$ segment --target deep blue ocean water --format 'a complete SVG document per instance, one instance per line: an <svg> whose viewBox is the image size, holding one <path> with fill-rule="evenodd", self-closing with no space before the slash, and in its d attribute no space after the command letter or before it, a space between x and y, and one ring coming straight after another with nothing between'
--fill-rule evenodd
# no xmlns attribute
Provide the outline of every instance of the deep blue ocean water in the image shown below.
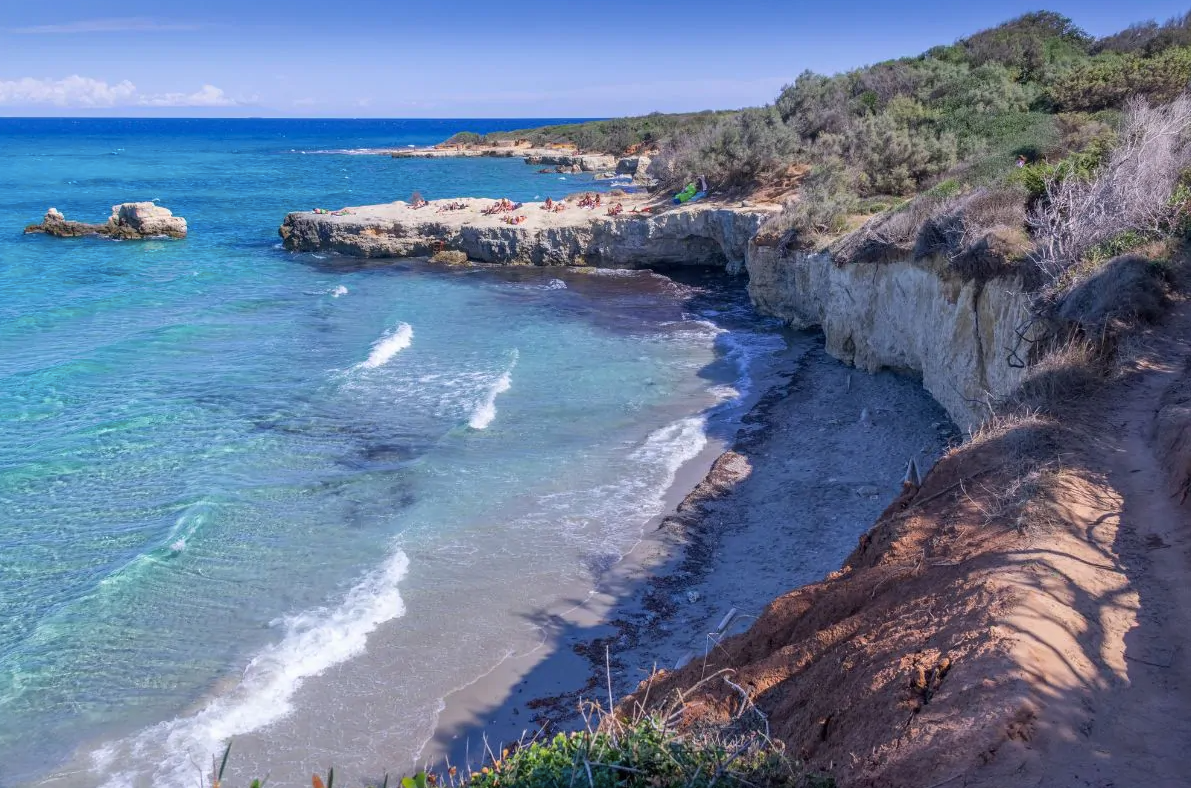
<svg viewBox="0 0 1191 788"><path fill-rule="evenodd" d="M526 127L537 121L62 120L0 118L0 785L193 785L198 764L232 737L246 742L243 766L303 775L330 761L358 771L406 768L431 734L444 694L477 678L535 638L526 616L555 604L563 590L583 587L638 539L681 465L704 449L709 418L738 402L753 363L782 346L780 336L751 316L740 286L714 277L534 270L443 269L419 261L370 265L281 251L276 230L288 210L388 202L419 191L427 197L484 196L532 200L597 186L585 175L543 175L515 159L401 160L346 151L434 143L457 131ZM102 222L116 202L153 199L189 220L188 239L128 242L21 235L51 205L73 219Z"/></svg>

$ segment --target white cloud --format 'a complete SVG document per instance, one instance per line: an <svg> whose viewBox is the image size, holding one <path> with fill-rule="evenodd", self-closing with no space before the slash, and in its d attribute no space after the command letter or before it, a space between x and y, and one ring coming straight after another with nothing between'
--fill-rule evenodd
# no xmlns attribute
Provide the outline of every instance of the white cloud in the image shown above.
<svg viewBox="0 0 1191 788"><path fill-rule="evenodd" d="M85 20L64 23L12 28L10 32L24 34L78 34L101 33L139 32L188 31L198 29L200 25L171 22L165 22L143 17L122 17Z"/></svg>
<svg viewBox="0 0 1191 788"><path fill-rule="evenodd" d="M134 103L137 91L135 85L126 80L111 86L103 81L74 75L60 80L25 78L13 81L0 81L0 104L51 104L62 107L111 107L119 104Z"/></svg>
<svg viewBox="0 0 1191 788"><path fill-rule="evenodd" d="M233 106L239 103L230 98L220 88L207 84L198 91L191 94L171 93L143 96L138 99L138 104L146 106L173 107L208 107Z"/></svg>
<svg viewBox="0 0 1191 788"><path fill-rule="evenodd" d="M106 108L122 106L179 107L217 107L234 106L241 103L225 94L220 88L207 84L194 93L171 92L159 94L141 94L132 82L125 80L115 84L76 75L59 80L27 78L9 81L0 80L0 105L22 105L51 104L59 107L80 108Z"/></svg>

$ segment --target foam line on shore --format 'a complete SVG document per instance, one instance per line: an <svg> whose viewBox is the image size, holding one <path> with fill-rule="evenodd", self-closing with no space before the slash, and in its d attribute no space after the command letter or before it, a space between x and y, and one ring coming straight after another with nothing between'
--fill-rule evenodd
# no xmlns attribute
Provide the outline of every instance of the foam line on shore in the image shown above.
<svg viewBox="0 0 1191 788"><path fill-rule="evenodd" d="M249 663L235 689L212 700L198 713L153 726L126 740L107 745L92 753L93 771L105 788L119 788L148 781L158 788L190 788L194 781L194 764L209 763L233 737L254 731L284 718L293 710L292 697L305 680L364 652L368 637L382 623L401 617L406 611L397 587L408 571L409 561L404 553L396 550L381 567L365 575L335 607L310 610L284 619L285 635L280 641L262 649Z"/></svg>

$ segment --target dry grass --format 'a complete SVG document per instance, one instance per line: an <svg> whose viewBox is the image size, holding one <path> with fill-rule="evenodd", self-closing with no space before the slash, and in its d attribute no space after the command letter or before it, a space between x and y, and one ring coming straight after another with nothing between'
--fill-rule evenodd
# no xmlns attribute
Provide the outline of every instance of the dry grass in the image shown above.
<svg viewBox="0 0 1191 788"><path fill-rule="evenodd" d="M862 228L843 239L832 250L835 259L840 265L938 257L947 261L948 267L965 278L985 279L1014 270L1017 262L1025 258L1031 246L1023 228L1026 219L1025 194L1015 189L978 188L957 194L925 193L896 210L876 216Z"/></svg>

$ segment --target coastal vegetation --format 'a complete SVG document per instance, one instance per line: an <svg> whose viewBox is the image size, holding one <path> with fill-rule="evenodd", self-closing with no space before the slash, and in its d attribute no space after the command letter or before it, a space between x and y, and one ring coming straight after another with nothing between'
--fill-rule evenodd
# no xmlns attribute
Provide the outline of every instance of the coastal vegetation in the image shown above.
<svg viewBox="0 0 1191 788"><path fill-rule="evenodd" d="M748 788L832 788L835 784L830 776L808 772L798 762L787 756L782 745L768 737L766 720L745 697L730 725L685 731L680 724L683 701L680 693L664 708L646 713L641 707L628 721L607 712L594 703L586 705L584 729L490 749L482 764L457 767L445 764L437 770L423 771L391 781L387 775L371 788L489 788L553 788L577 785L592 788L661 788L665 787L710 788L717 786ZM222 787L231 749L230 744L211 770L211 788ZM335 788L334 770L330 768L325 776L312 775L312 788ZM706 680L726 679L730 671L719 671ZM255 778L247 788L261 788L266 782Z"/></svg>
<svg viewBox="0 0 1191 788"><path fill-rule="evenodd" d="M562 144L593 153L621 154L643 148L650 148L678 134L686 134L714 124L720 119L736 114L731 111L707 111L691 113L652 113L644 116L617 118L485 134L464 131L454 135L442 144L447 145L483 145L522 140L537 148Z"/></svg>

